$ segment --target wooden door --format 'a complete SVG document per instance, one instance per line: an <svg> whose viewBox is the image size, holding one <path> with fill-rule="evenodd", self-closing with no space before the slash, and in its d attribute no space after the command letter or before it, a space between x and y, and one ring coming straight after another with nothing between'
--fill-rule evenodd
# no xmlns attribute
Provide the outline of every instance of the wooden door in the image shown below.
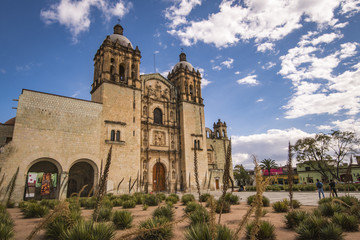
<svg viewBox="0 0 360 240"><path fill-rule="evenodd" d="M219 189L219 179L216 179L215 181L216 185L216 189Z"/></svg>
<svg viewBox="0 0 360 240"><path fill-rule="evenodd" d="M164 165L160 163L156 163L153 168L153 191L164 191L165 189L165 169Z"/></svg>

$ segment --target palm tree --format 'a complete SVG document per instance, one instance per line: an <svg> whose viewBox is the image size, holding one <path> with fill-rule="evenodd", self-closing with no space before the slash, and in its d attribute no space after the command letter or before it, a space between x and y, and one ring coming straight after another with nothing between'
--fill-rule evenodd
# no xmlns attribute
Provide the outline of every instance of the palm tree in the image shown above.
<svg viewBox="0 0 360 240"><path fill-rule="evenodd" d="M264 169L268 170L269 174L270 177L271 173L270 170L278 167L278 165L274 162L276 161L269 158L267 159L265 159L260 162L261 163L260 166L263 170Z"/></svg>

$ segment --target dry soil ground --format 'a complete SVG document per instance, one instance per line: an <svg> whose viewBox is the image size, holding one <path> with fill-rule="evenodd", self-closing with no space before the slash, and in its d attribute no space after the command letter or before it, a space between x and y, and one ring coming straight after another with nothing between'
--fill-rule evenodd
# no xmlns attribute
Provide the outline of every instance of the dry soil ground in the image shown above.
<svg viewBox="0 0 360 240"><path fill-rule="evenodd" d="M34 228L41 220L41 218L31 219L24 219L18 207L13 209L8 209L15 222L15 240L25 240ZM262 219L267 220L274 224L276 228L276 239L283 240L291 240L296 239L296 233L285 228L284 217L285 213L275 213L271 207L264 208L269 212ZM223 214L221 218L222 219L221 223L234 230L236 229L242 217L245 213L248 207L248 206L245 202L241 202L241 204L231 206L231 213ZM138 205L133 209L129 209L132 213L134 217L133 228L126 230L120 230L116 231L116 239L127 232L134 230L140 221L150 218L152 213L156 207L150 207L145 211L142 210L142 206ZM174 235L172 239L178 239L176 240L184 239L184 233L189 225L189 221L187 220L181 222L174 226ZM184 207L180 202L175 205L175 220L181 219L184 213ZM344 240L360 240L360 232L354 232L352 233L345 233ZM44 231L40 231L38 235L33 239L41 240L46 239ZM86 218L90 218L92 211L83 209L81 214ZM317 206L300 206L302 210L310 211ZM245 234L243 230L239 239L245 239ZM114 207L112 211L123 209L120 207Z"/></svg>

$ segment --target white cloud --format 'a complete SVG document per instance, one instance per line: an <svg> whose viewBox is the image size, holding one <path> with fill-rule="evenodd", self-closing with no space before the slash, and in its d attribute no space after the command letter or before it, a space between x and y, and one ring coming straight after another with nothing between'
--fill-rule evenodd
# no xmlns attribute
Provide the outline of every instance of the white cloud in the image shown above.
<svg viewBox="0 0 360 240"><path fill-rule="evenodd" d="M254 39L258 46L258 51L264 51L274 48L274 42L283 38L293 31L302 27L302 20L315 23L321 28L325 26L333 26L338 23L337 14L347 14L359 11L359 6L358 1L330 0L316 0L318 1L304 0L281 1L275 0L250 0L244 1L224 0L220 3L218 12L210 14L206 18L188 21L187 17L190 13L193 7L202 3L199 1L182 0L181 3L185 2L184 7L180 7L178 0L172 7L168 8L166 18L171 20L169 33L180 38L184 45L191 45L201 41L205 43L212 44L219 48L233 45L242 40ZM179 13L175 12L180 9Z"/></svg>
<svg viewBox="0 0 360 240"><path fill-rule="evenodd" d="M207 86L209 84L213 82L211 81L210 81L204 77L206 77L208 75L204 72L206 71L202 68L198 68L197 66L197 68L200 73L202 77L201 82L201 88L203 88Z"/></svg>
<svg viewBox="0 0 360 240"><path fill-rule="evenodd" d="M221 66L213 66L212 69L218 71L220 71L222 69Z"/></svg>
<svg viewBox="0 0 360 240"><path fill-rule="evenodd" d="M223 65L227 68L230 69L228 68L232 68L232 67L234 60L235 59L229 58L228 59L222 62L221 61L221 65Z"/></svg>
<svg viewBox="0 0 360 240"><path fill-rule="evenodd" d="M257 51L262 52L266 52L268 50L273 50L273 49L275 45L274 43L267 42L265 43L259 44L257 48Z"/></svg>
<svg viewBox="0 0 360 240"><path fill-rule="evenodd" d="M263 66L261 68L266 70L270 69L275 66L276 66L276 63L272 62L269 62L267 63Z"/></svg>
<svg viewBox="0 0 360 240"><path fill-rule="evenodd" d="M173 5L165 10L165 17L169 20L171 21L170 26L172 28L176 27L181 24L185 24L186 22L186 16L188 16L194 7L198 5L201 5L201 0L175 0Z"/></svg>
<svg viewBox="0 0 360 240"><path fill-rule="evenodd" d="M264 99L262 98L260 98L255 102L259 103L264 101Z"/></svg>
<svg viewBox="0 0 360 240"><path fill-rule="evenodd" d="M237 80L237 83L241 85L247 85L254 86L259 85L259 83L256 78L257 78L257 75L250 75L246 77L241 79Z"/></svg>
<svg viewBox="0 0 360 240"><path fill-rule="evenodd" d="M327 125L321 125L316 128L319 130L330 130L333 128L331 126Z"/></svg>
<svg viewBox="0 0 360 240"><path fill-rule="evenodd" d="M242 72L239 71L236 71L235 74L238 75Z"/></svg>
<svg viewBox="0 0 360 240"><path fill-rule="evenodd" d="M343 14L347 14L345 15L350 16L358 12L360 12L360 1L358 0L343 0L341 4L341 13Z"/></svg>
<svg viewBox="0 0 360 240"><path fill-rule="evenodd" d="M281 63L281 69L278 73L284 77L292 80L294 93L288 102L283 108L286 109L285 118L296 118L312 114L333 114L344 113L348 115L354 115L360 112L360 86L358 80L360 77L360 64L354 64L346 60L359 54L357 50L359 44L355 42L349 42L338 45L336 39L340 39L344 36L339 33L331 33L321 34L318 32L309 32L303 36L296 47L289 49L287 54L280 57ZM327 49L331 43L335 47ZM346 66L347 64L347 68L338 68ZM323 46L321 43L327 43Z"/></svg>
<svg viewBox="0 0 360 240"><path fill-rule="evenodd" d="M80 91L78 90L76 91L75 92L75 93L70 96L74 98L77 97L80 93Z"/></svg>
<svg viewBox="0 0 360 240"><path fill-rule="evenodd" d="M115 3L109 0L81 0L77 1L69 0L60 0L60 2L55 4L51 5L49 9L42 9L40 14L43 21L47 24L51 24L57 22L60 24L65 26L71 33L73 37L73 41L76 42L77 38L80 33L88 30L90 26L91 22L90 14L92 8L96 8L101 11L107 21L112 17L115 16L120 18L127 14L132 5L130 2L126 4L124 1L120 0Z"/></svg>
<svg viewBox="0 0 360 240"><path fill-rule="evenodd" d="M254 166L252 162L251 155L257 156L259 162L265 158L270 158L275 160L279 164L283 165L286 163L288 151L288 143L294 144L297 140L306 137L313 136L313 134L306 133L301 130L294 128L290 129L283 130L277 129L270 129L265 133L249 135L250 136L231 136L232 141L233 157L233 165L238 164L243 164L247 168L253 168Z"/></svg>
<svg viewBox="0 0 360 240"><path fill-rule="evenodd" d="M158 54L159 52L157 49L154 53L154 54Z"/></svg>

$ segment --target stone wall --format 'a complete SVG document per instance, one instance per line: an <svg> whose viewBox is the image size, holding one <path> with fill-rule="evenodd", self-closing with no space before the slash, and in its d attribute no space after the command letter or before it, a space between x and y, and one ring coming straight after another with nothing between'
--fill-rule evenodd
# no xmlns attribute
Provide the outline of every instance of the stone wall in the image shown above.
<svg viewBox="0 0 360 240"><path fill-rule="evenodd" d="M0 124L0 147L4 146L6 143L8 138L12 138L13 136L14 127L15 126L11 125Z"/></svg>
<svg viewBox="0 0 360 240"><path fill-rule="evenodd" d="M93 166L96 180L100 165L99 150L100 128L99 119L102 114L102 104L33 91L28 90L24 90L19 98L15 125L12 144L5 145L6 151L0 154L0 165L5 171L8 176L12 176L18 166L20 168L14 193L14 199L18 200L23 200L24 188L24 184L28 170L32 165L41 160L45 160L54 163L57 167L62 180L67 174L71 166L78 161L85 161L89 163ZM11 179L7 176L6 181ZM6 187L7 182L3 183Z"/></svg>

